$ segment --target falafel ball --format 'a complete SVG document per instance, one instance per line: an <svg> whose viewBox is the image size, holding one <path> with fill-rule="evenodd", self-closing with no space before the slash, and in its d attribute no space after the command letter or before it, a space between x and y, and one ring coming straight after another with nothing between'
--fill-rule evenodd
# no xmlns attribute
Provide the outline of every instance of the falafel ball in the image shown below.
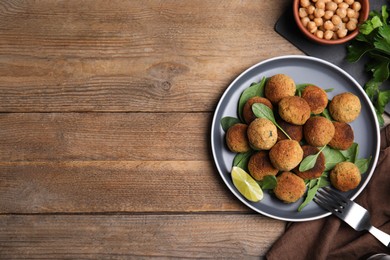
<svg viewBox="0 0 390 260"><path fill-rule="evenodd" d="M349 92L345 92L335 96L331 101L329 105L329 111L333 119L339 122L343 122L348 123L353 121L359 116L361 109L361 104L359 98L355 95Z"/></svg>
<svg viewBox="0 0 390 260"><path fill-rule="evenodd" d="M292 96L294 96L296 91L296 86L294 80L290 77L284 74L276 74L268 79L266 83L264 91L265 97L269 99L273 104L277 104L283 97Z"/></svg>
<svg viewBox="0 0 390 260"><path fill-rule="evenodd" d="M228 147L232 152L239 153L246 152L250 150L249 139L248 141L247 132L248 127L246 124L238 123L232 126L227 130L226 137L226 143Z"/></svg>
<svg viewBox="0 0 390 260"><path fill-rule="evenodd" d="M269 158L268 152L264 151L259 151L251 156L248 163L248 168L249 172L254 179L258 181L262 181L265 176L271 175L275 176L278 172L279 171L275 168L274 168Z"/></svg>
<svg viewBox="0 0 390 260"><path fill-rule="evenodd" d="M277 140L277 131L276 127L270 120L263 118L256 118L248 127L247 134L250 145L253 149L262 150L268 150L273 147Z"/></svg>
<svg viewBox="0 0 390 260"><path fill-rule="evenodd" d="M279 125L290 137L290 138L299 142L302 140L303 136L303 126L301 125L297 125L291 124L279 118L275 120ZM277 131L278 136L278 140L277 141L288 139L286 135L278 128Z"/></svg>
<svg viewBox="0 0 390 260"><path fill-rule="evenodd" d="M331 141L330 141L328 145L333 148L335 149L342 150L346 150L351 147L354 141L354 133L352 127L348 124L343 122L339 122L333 121L335 122L332 122L335 128L335 133Z"/></svg>
<svg viewBox="0 0 390 260"><path fill-rule="evenodd" d="M357 166L351 162L341 162L336 165L332 170L330 174L330 180L332 185L337 189L341 191L348 191L356 188L359 184L361 180L361 175L359 170Z"/></svg>
<svg viewBox="0 0 390 260"><path fill-rule="evenodd" d="M323 153L321 152L317 158L314 167L306 171L300 172L299 170L299 166L295 167L293 171L293 172L303 179L313 179L317 178L321 176L325 169L325 157ZM314 155L318 153L319 149L313 146L309 145L304 145L303 147L302 145L303 153L303 158L305 158L310 155Z"/></svg>
<svg viewBox="0 0 390 260"><path fill-rule="evenodd" d="M281 171L289 171L296 167L302 160L303 156L303 151L298 141L286 139L288 140L282 140L276 143L271 149L269 153L270 159L274 167Z"/></svg>
<svg viewBox="0 0 390 260"><path fill-rule="evenodd" d="M256 103L261 103L265 105L271 109L272 110L273 108L272 103L267 99L263 97L258 96L254 96L256 97L249 98L245 104L242 111L243 115L243 117L246 123L249 124L254 120L256 119L256 117L253 112L252 109L252 105Z"/></svg>
<svg viewBox="0 0 390 260"><path fill-rule="evenodd" d="M290 172L283 172L282 174L277 177L277 184L273 191L276 197L286 203L291 203L295 202L303 196L306 190L306 186L303 179L294 174Z"/></svg>
<svg viewBox="0 0 390 260"><path fill-rule="evenodd" d="M310 117L311 110L309 105L306 101L306 100L300 97L296 96L289 96L291 97L286 97L282 98L278 104L279 114L281 118L287 122L297 125L303 125Z"/></svg>
<svg viewBox="0 0 390 260"><path fill-rule="evenodd" d="M327 144L331 141L333 137L335 132L335 128L331 121L328 119L324 117L320 116L317 116L309 118L303 128L304 137L307 143L313 146L319 147Z"/></svg>
<svg viewBox="0 0 390 260"><path fill-rule="evenodd" d="M306 100L310 107L312 113L314 114L318 114L322 113L327 106L328 102L328 98L326 93L322 88L312 85L308 85L310 86L306 86L302 93L302 98Z"/></svg>

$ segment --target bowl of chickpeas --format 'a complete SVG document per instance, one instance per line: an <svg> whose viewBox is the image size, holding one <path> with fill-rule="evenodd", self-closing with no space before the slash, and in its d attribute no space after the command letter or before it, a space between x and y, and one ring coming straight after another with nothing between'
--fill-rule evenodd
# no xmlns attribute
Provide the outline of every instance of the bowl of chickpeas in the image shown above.
<svg viewBox="0 0 390 260"><path fill-rule="evenodd" d="M351 40L356 37L359 31L358 26L368 18L369 14L369 0L294 0L293 6L294 10L294 18L299 28L306 37L320 44L341 44Z"/></svg>

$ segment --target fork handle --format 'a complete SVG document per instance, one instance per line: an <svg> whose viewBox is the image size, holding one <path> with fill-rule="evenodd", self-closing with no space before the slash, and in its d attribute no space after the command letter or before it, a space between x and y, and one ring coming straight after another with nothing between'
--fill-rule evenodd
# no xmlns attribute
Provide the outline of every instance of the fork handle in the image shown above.
<svg viewBox="0 0 390 260"><path fill-rule="evenodd" d="M370 227L368 231L374 236L387 247L389 247L390 249L390 235L384 232L373 226Z"/></svg>

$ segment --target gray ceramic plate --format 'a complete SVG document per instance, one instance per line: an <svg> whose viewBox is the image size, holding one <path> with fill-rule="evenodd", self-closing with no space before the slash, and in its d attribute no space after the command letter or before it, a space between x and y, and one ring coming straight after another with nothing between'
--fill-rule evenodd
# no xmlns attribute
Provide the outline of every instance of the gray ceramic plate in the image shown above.
<svg viewBox="0 0 390 260"><path fill-rule="evenodd" d="M354 130L355 136L355 140L360 146L359 158L366 158L372 155L372 159L368 170L363 176L361 183L358 188L345 194L352 199L358 196L367 184L372 175L378 159L380 142L379 132L379 128L373 107L365 93L356 81L344 71L336 66L328 62L317 58L305 56L282 56L263 61L253 66L245 71L233 81L223 94L218 104L213 118L211 130L211 144L214 160L217 168L224 182L234 195L243 203L255 211L264 215L277 219L289 221L305 221L317 219L330 215L330 213L325 211L313 202L306 206L300 213L296 211L302 200L291 204L285 204L266 192L262 201L255 203L248 201L237 191L232 182L230 175L233 160L235 153L230 152L225 145L225 134L220 124L221 117L230 116L237 117L237 106L240 95L252 82L259 82L263 76L268 77L280 73L286 74L293 78L297 84L306 83L311 83L326 89L334 88L334 90L328 94L329 99L332 99L334 95L347 91L353 93L359 97L362 104L362 110L359 116L351 125Z"/></svg>

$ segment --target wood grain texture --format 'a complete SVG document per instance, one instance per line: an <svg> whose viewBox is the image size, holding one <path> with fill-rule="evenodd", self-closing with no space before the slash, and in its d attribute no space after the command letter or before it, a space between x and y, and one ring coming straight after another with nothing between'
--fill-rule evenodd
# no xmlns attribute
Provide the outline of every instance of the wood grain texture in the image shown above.
<svg viewBox="0 0 390 260"><path fill-rule="evenodd" d="M270 1L205 1L108 1L1 1L0 8L0 112L48 112L79 111L178 112L209 112L213 110L222 92L236 76L251 65L270 57L285 54L297 54L301 53L273 30L274 23L290 2L286 0Z"/></svg>
<svg viewBox="0 0 390 260"><path fill-rule="evenodd" d="M181 160L210 160L211 156L210 143L210 128L212 117L212 113L0 113L0 161L33 161L108 160L166 160L170 161Z"/></svg>
<svg viewBox="0 0 390 260"><path fill-rule="evenodd" d="M34 213L110 213L114 212L125 213L182 212L253 212L239 201L228 189L211 161L110 161L104 162L52 162L0 163L0 214L11 213L25 214Z"/></svg>
<svg viewBox="0 0 390 260"><path fill-rule="evenodd" d="M281 233L284 228L284 223L280 221L275 221L259 215L242 215L136 215L124 216L120 215L104 216L89 216L85 215L73 216L0 216L0 259L19 259L23 258L36 259L65 259L95 259L164 258L179 258L258 259L265 254L272 243Z"/></svg>

